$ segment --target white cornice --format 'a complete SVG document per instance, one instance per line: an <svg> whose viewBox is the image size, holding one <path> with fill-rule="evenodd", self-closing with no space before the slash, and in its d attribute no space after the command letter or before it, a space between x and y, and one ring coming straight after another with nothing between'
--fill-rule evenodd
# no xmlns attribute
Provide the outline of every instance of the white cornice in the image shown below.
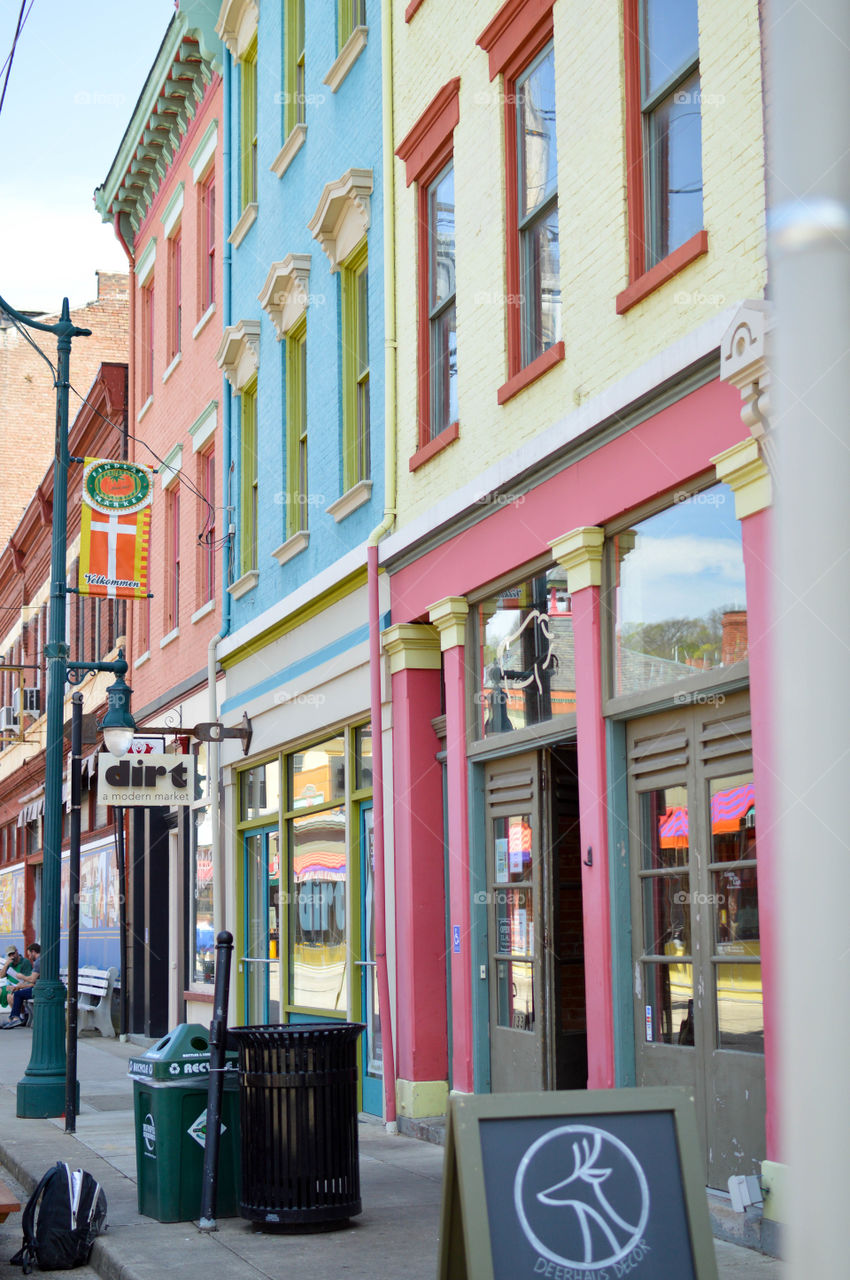
<svg viewBox="0 0 850 1280"><path fill-rule="evenodd" d="M225 329L216 357L219 366L235 391L240 392L258 371L259 357L260 322L251 320L241 320L237 323Z"/></svg>
<svg viewBox="0 0 850 1280"><path fill-rule="evenodd" d="M341 263L360 242L370 226L370 198L373 188L373 175L371 170L351 168L338 179L325 185L316 210L308 225L313 237L318 240L330 262L332 271L336 271Z"/></svg>
<svg viewBox="0 0 850 1280"><path fill-rule="evenodd" d="M258 28L259 10L258 0L224 0L221 7L215 29L233 57L238 60L242 58L256 33Z"/></svg>
<svg viewBox="0 0 850 1280"><path fill-rule="evenodd" d="M268 315L275 329L279 341L288 333L305 312L309 301L309 283L311 254L288 254L282 261L273 263L258 298L261 305Z"/></svg>

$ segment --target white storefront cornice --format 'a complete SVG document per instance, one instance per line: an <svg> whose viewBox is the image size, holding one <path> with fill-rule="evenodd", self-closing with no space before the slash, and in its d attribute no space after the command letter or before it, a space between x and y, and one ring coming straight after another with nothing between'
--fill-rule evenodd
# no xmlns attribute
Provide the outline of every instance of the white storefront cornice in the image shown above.
<svg viewBox="0 0 850 1280"><path fill-rule="evenodd" d="M235 60L239 60L243 57L257 31L259 15L259 7L258 0L223 0L215 30Z"/></svg>
<svg viewBox="0 0 850 1280"><path fill-rule="evenodd" d="M341 263L366 235L370 225L370 199L373 188L373 170L350 168L339 179L325 185L315 212L307 225L313 236L320 244L329 259L332 271L336 271Z"/></svg>

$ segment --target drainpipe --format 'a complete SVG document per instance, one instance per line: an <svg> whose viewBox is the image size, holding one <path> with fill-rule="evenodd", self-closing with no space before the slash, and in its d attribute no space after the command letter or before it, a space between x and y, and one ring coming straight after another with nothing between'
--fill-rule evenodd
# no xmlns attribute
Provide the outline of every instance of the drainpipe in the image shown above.
<svg viewBox="0 0 850 1280"><path fill-rule="evenodd" d="M232 252L229 240L231 212L230 134L231 64L230 53L223 48L222 166L223 224L222 300L223 328L231 323L231 282ZM209 764L213 881L213 924L215 937L226 928L225 867L221 825L220 744L216 741L209 745ZM217 650L219 643L229 634L231 623L231 598L227 588L229 561L231 510L228 500L224 512L228 531L222 546L221 581L222 611L222 626L209 642L207 667L209 719L212 723L218 719L216 684ZM222 376L222 493L230 494L231 438L231 400L229 382Z"/></svg>
<svg viewBox="0 0 850 1280"><path fill-rule="evenodd" d="M385 506L383 519L368 537L367 547L370 687L372 736L375 855L374 881L375 895L375 941L379 1003L386 1023L383 1036L383 1070L386 1126L389 1133L397 1133L395 1066L386 941L386 914L382 710L378 544L395 522L396 474L396 392L397 358L395 286L395 222L394 197L392 13L391 0L382 0L382 48L384 255L385 369Z"/></svg>

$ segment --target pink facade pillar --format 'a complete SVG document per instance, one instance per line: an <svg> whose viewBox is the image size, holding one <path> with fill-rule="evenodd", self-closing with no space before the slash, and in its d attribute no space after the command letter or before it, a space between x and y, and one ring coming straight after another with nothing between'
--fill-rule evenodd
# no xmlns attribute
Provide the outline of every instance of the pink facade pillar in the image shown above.
<svg viewBox="0 0 850 1280"><path fill-rule="evenodd" d="M445 1112L448 1091L443 810L441 768L435 757L441 746L431 722L440 715L440 642L433 626L399 624L383 632L383 644L389 659L392 688L393 726L393 836L395 873L397 1098L398 1114L414 1117Z"/></svg>
<svg viewBox="0 0 850 1280"><path fill-rule="evenodd" d="M471 898L469 852L468 776L466 746L466 704L465 635L468 604L462 597L448 597L430 607L429 616L439 633L444 668L446 730L448 842L451 957L452 1027L452 1084L455 1091L474 1092L471 951Z"/></svg>
<svg viewBox="0 0 850 1280"><path fill-rule="evenodd" d="M601 612L600 607L601 564L604 539L602 528L579 527L551 544L555 558L566 569L571 599L575 653L579 810L582 851L582 882L589 1088L611 1088L615 1085L611 926L608 860L606 738L602 704Z"/></svg>
<svg viewBox="0 0 850 1280"><path fill-rule="evenodd" d="M746 585L747 613L746 617L756 816L757 864L762 985L763 993L766 1107L766 1157L772 1161L780 1160L778 1029L778 896L775 828L778 821L774 791L773 745L772 660L770 592L772 579L771 562L770 506L772 498L770 476L755 439L750 437L714 458L718 479L731 486L735 495L735 512L741 524Z"/></svg>

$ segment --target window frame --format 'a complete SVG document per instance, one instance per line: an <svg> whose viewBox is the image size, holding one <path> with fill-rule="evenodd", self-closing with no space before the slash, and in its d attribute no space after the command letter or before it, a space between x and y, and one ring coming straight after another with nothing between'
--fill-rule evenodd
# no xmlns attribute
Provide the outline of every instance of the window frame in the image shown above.
<svg viewBox="0 0 850 1280"><path fill-rule="evenodd" d="M200 607L215 599L216 576L215 560L216 512L216 455L214 446L197 454L198 526L203 532L198 539L198 565L196 603Z"/></svg>
<svg viewBox="0 0 850 1280"><path fill-rule="evenodd" d="M257 153L258 135L258 38L255 34L240 61L240 207L242 211L258 201L258 157Z"/></svg>
<svg viewBox="0 0 850 1280"><path fill-rule="evenodd" d="M179 627L180 584L180 484L179 479L165 490L165 508L164 515L165 537L165 588L164 592L165 612L165 633L169 634Z"/></svg>
<svg viewBox="0 0 850 1280"><path fill-rule="evenodd" d="M437 382L438 367L434 359L435 339L435 327L450 310L454 310L455 322L455 350L457 350L457 329L456 310L457 300L456 267L457 263L456 240L454 249L455 279L453 292L441 301L432 305L434 278L435 247L437 239L436 220L432 219L432 194L450 171L454 180L454 157L452 152L443 168L425 185L420 189L420 222L425 217L424 244L420 249L426 254L427 285L425 299L427 315L427 332L424 336L427 344L427 418L428 438L420 441L426 445L459 424L459 413L438 426L436 418L438 393L450 403L450 395L446 396L446 386L441 379L438 389Z"/></svg>
<svg viewBox="0 0 850 1280"><path fill-rule="evenodd" d="M625 139L628 239L628 285L616 297L616 312L622 314L680 272L685 267L708 251L708 234L704 226L687 240L650 265L649 226L652 220L647 175L645 104L643 90L641 15L641 0L623 0L623 25L625 102ZM679 84L700 67L699 47L696 60L686 64L683 73L671 78L648 102L658 106Z"/></svg>
<svg viewBox="0 0 850 1280"><path fill-rule="evenodd" d="M340 276L342 333L341 338L342 364L342 435L343 491L346 492L357 484L370 478L370 387L368 303L368 245L365 237L341 265ZM365 275L367 293L364 317L361 306L361 283ZM364 384L366 392L365 432L361 416L361 394ZM367 360L364 368L360 360L364 321Z"/></svg>
<svg viewBox="0 0 850 1280"><path fill-rule="evenodd" d="M154 358L155 326L155 299L154 280L152 276L140 290L141 297L140 352L140 398L142 406L153 396L155 363Z"/></svg>
<svg viewBox="0 0 850 1280"><path fill-rule="evenodd" d="M258 569L259 479L259 465L257 427L257 378L253 377L240 392L240 556L241 576Z"/></svg>
<svg viewBox="0 0 850 1280"><path fill-rule="evenodd" d="M295 126L306 124L306 0L287 0L284 21L285 37L284 80L284 139L288 138Z"/></svg>
<svg viewBox="0 0 850 1280"><path fill-rule="evenodd" d="M286 370L286 539L308 531L307 491L308 475L308 425L306 365L307 355L306 311L287 333L285 354Z"/></svg>
<svg viewBox="0 0 850 1280"><path fill-rule="evenodd" d="M490 80L502 76L504 120L506 247L506 314L507 380L497 391L497 402L502 405L565 358L565 346L562 338L529 363L523 364L519 227L519 181L516 83L550 42L554 45L553 0L537 0L533 5L521 0L507 0L479 37L476 43L488 53Z"/></svg>
<svg viewBox="0 0 850 1280"><path fill-rule="evenodd" d="M356 29L366 25L366 0L337 0L337 53L341 51Z"/></svg>
<svg viewBox="0 0 850 1280"><path fill-rule="evenodd" d="M396 154L406 165L406 186L416 183L417 321L417 448L408 462L412 472L459 437L459 422L450 424L436 436L431 436L431 417L429 247L428 190L435 180L454 160L454 130L459 121L459 102L460 78L454 78L441 88L396 149Z"/></svg>
<svg viewBox="0 0 850 1280"><path fill-rule="evenodd" d="M200 275L198 294L198 320L202 319L216 300L215 262L216 256L215 216L216 210L215 169L214 165L199 185L198 196L199 224L199 251L198 258Z"/></svg>
<svg viewBox="0 0 850 1280"><path fill-rule="evenodd" d="M182 347L182 230L179 223L168 241L168 361L169 366L181 353Z"/></svg>

